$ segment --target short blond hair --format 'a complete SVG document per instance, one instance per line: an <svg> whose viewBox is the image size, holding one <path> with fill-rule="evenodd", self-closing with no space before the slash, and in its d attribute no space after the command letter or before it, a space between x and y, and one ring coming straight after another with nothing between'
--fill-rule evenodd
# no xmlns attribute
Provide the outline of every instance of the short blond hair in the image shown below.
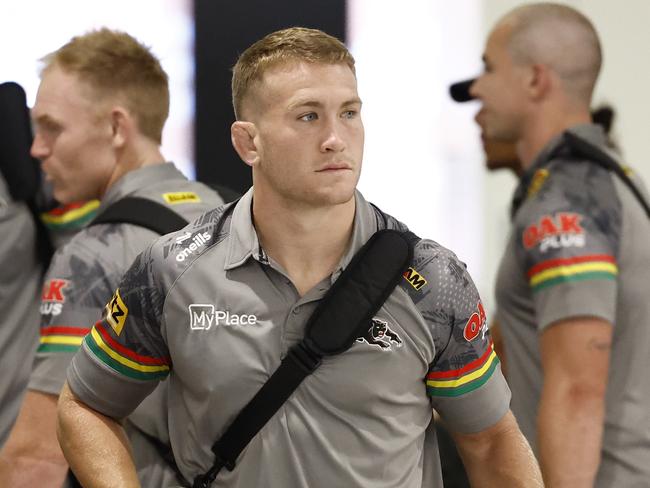
<svg viewBox="0 0 650 488"><path fill-rule="evenodd" d="M242 114L242 108L243 102L249 93L252 85L261 80L265 72L275 66L291 61L314 63L334 64L345 63L355 74L355 60L343 43L336 38L319 30L300 27L294 27L272 32L243 51L233 69L232 86L232 100L235 116L239 120Z"/></svg>
<svg viewBox="0 0 650 488"><path fill-rule="evenodd" d="M160 144L162 139L162 131L169 112L169 100L168 77L157 58L151 53L150 49L125 32L102 28L73 38L60 48L44 57L41 74L55 66L68 73L74 74L90 86L93 96L98 98L97 102L101 103L103 98L117 97L133 115L142 134Z"/></svg>

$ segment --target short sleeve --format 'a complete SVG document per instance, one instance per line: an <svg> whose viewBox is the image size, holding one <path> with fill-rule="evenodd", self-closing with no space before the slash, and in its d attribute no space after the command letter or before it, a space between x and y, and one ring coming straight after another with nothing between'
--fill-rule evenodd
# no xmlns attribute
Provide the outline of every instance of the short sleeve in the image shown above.
<svg viewBox="0 0 650 488"><path fill-rule="evenodd" d="M460 432L477 432L489 427L502 418L509 408L510 391L500 371L499 360L494 350L487 326L487 318L477 290L464 264L460 262L454 254L441 247L433 253L432 259L419 258L428 264L419 270L422 275L428 276L430 292L416 304L431 331L436 351L434 361L430 364L426 379L426 388L432 404L451 429ZM424 250L434 251L430 245L420 245L416 255Z"/></svg>
<svg viewBox="0 0 650 488"><path fill-rule="evenodd" d="M92 325L101 317L101 312L107 299L112 294L111 283L115 286L119 277L116 271L113 272L97 259L97 255L74 240L56 253L46 275L41 293L40 314L40 339L29 382L29 389L57 395L65 382L67 368L73 356L80 346L85 335L89 333Z"/></svg>
<svg viewBox="0 0 650 488"><path fill-rule="evenodd" d="M618 272L617 257L621 224L621 210L611 178L604 170L590 171L581 178L584 182L579 185L571 184L569 175L558 176L546 192L541 194L521 211L515 223L516 240L515 252L523 270L533 298L537 325L540 330L560 320L582 316L599 317L613 324L616 314L617 276Z"/></svg>
<svg viewBox="0 0 650 488"><path fill-rule="evenodd" d="M125 417L170 373L171 363L168 350L160 331L164 295L154 281L151 248L147 248L135 261L126 273L104 309L103 318L95 324L84 340L81 348L76 354L68 371L68 382L73 392L85 403L101 413L116 418Z"/></svg>

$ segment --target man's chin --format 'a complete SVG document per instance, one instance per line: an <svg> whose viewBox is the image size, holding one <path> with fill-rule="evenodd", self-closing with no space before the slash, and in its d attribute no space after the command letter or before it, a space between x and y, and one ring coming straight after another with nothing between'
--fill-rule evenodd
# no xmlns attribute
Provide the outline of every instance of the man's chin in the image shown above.
<svg viewBox="0 0 650 488"><path fill-rule="evenodd" d="M69 192L62 189L58 189L55 187L53 191L53 195L55 200L62 205L66 205L83 201L89 199L79 195L77 195L72 192Z"/></svg>

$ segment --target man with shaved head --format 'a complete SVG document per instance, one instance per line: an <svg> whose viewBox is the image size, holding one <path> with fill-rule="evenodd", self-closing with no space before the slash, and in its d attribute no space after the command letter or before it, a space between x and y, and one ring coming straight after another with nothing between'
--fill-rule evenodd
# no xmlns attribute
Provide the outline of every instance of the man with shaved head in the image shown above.
<svg viewBox="0 0 650 488"><path fill-rule="evenodd" d="M512 409L539 459L547 487L609 487L648 486L650 475L650 384L647 380L647 352L650 341L650 301L642 290L648 290L650 265L650 225L647 193L635 174L619 166L602 129L591 123L589 109L602 60L599 38L588 18L570 7L549 3L523 5L504 16L489 34L483 58L486 70L476 80L468 82L469 90L465 99L478 98L483 104L476 117L485 140L515 144L523 169L512 207L513 230L496 279L498 311L508 362L508 378L512 392Z"/></svg>

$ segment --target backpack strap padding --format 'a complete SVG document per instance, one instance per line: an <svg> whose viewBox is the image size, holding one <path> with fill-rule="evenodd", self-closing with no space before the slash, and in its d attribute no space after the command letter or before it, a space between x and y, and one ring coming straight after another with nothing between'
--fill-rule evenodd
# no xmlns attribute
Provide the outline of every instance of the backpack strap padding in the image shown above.
<svg viewBox="0 0 650 488"><path fill-rule="evenodd" d="M172 210L163 204L147 199L139 197L127 197L121 199L109 206L90 222L87 226L110 223L127 223L143 227L162 235L176 231L186 226L188 221Z"/></svg>

